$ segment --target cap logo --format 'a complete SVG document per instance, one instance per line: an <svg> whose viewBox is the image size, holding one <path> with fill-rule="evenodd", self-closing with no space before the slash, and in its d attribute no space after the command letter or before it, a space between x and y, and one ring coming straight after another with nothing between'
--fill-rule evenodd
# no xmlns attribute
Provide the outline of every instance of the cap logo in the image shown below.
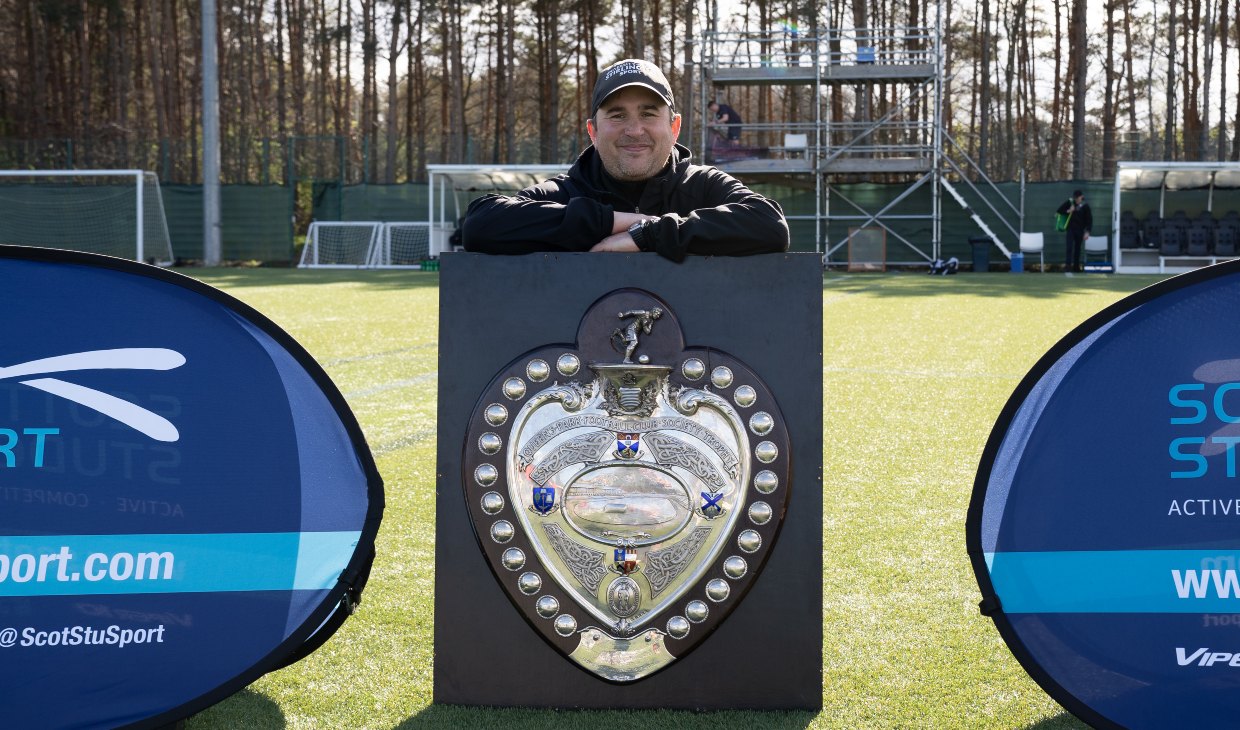
<svg viewBox="0 0 1240 730"><path fill-rule="evenodd" d="M604 73L603 80L605 81L619 75L633 73L640 74L644 72L641 64L637 62L622 62L611 67Z"/></svg>

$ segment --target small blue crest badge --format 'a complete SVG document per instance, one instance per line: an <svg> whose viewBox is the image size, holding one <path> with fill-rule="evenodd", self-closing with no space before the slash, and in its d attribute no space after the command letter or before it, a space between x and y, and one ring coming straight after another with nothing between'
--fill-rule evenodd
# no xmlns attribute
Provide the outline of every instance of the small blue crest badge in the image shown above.
<svg viewBox="0 0 1240 730"><path fill-rule="evenodd" d="M617 447L616 456L623 459L633 460L638 458L641 444L641 433L617 433Z"/></svg>
<svg viewBox="0 0 1240 730"><path fill-rule="evenodd" d="M700 494L702 501L699 509L702 515L708 519L713 519L718 517L723 514L723 508L721 501L723 497L723 493L719 492L712 493L702 492Z"/></svg>
<svg viewBox="0 0 1240 730"><path fill-rule="evenodd" d="M548 514L555 508L555 491L554 487L544 486L535 486L532 491L532 505L535 511L544 515Z"/></svg>
<svg viewBox="0 0 1240 730"><path fill-rule="evenodd" d="M616 570L622 574L627 575L637 570L639 561L636 549L632 547L622 547L614 549L614 566Z"/></svg>

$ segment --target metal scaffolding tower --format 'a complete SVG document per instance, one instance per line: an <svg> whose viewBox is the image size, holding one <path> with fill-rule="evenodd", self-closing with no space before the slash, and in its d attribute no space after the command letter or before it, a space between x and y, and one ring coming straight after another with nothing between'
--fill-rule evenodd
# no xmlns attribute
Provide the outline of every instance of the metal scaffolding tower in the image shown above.
<svg viewBox="0 0 1240 730"><path fill-rule="evenodd" d="M885 255L886 265L917 265L939 258L942 234L942 195L946 189L973 216L964 199L953 189L945 176L953 175L1004 219L1020 212L1003 197L1010 210L998 211L945 153L945 146L955 144L944 132L943 106L944 76L942 3L935 3L933 26L813 29L805 34L790 23L775 31L745 32L717 30L717 17L703 34L698 86L704 123L700 125L699 152L706 160L742 179L786 182L814 189L814 215L789 215L789 220L813 220L816 247L828 265L844 263L853 237L865 229L878 230L895 243ZM747 87L777 87L785 96L808 93L812 102L797 109L797 118L744 124L741 144L724 139L706 106L719 92L736 92ZM903 191L874 208L852 199L842 185L858 181L905 184ZM872 114L874 89L894 87L899 101ZM929 241L908 234L910 221L929 229ZM848 225L848 233L830 240L828 222ZM1010 251L988 227L985 234L1006 255ZM928 186L928 196L913 194ZM975 167L972 174L989 182ZM1008 226L1015 241L1018 229ZM766 117L780 113L768 109Z"/></svg>

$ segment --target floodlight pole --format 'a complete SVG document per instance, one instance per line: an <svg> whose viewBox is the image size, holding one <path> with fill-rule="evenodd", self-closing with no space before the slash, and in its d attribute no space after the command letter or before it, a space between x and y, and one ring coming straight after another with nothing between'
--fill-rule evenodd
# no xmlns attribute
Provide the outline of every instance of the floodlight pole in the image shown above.
<svg viewBox="0 0 1240 730"><path fill-rule="evenodd" d="M221 260L220 213L219 92L217 50L217 11L216 0L201 0L201 16L203 71L203 229L204 236L203 251L204 264L208 266L220 266Z"/></svg>

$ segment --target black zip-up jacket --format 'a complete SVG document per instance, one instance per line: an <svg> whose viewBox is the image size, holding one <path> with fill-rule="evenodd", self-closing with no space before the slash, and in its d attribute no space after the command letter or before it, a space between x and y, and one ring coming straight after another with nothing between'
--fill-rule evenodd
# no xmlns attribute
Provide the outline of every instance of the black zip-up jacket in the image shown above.
<svg viewBox="0 0 1240 730"><path fill-rule="evenodd" d="M1092 210L1086 202L1073 209L1074 201L1070 199L1057 208L1057 213L1071 216L1068 221L1068 231L1074 234L1078 238L1085 234L1092 234Z"/></svg>
<svg viewBox="0 0 1240 730"><path fill-rule="evenodd" d="M612 233L614 211L633 212L660 217L645 227L645 237L654 242L644 247L674 261L682 261L687 254L712 255L742 255L787 251L789 244L789 230L780 205L748 189L736 179L714 167L691 164L689 149L675 144L669 165L646 185L637 207L606 189L601 162L593 146L588 147L565 175L561 175L510 196L489 195L476 199L469 206L463 227L463 242L467 251L497 254L519 254L550 251L585 252Z"/></svg>

